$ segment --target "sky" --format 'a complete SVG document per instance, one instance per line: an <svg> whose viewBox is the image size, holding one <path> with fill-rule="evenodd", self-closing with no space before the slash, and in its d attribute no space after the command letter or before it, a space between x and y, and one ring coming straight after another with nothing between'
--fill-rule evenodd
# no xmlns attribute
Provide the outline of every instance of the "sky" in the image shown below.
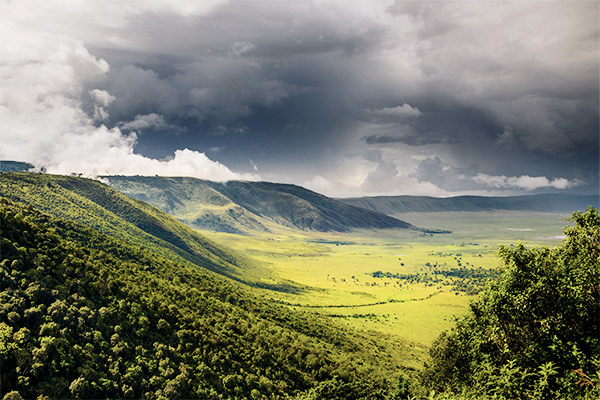
<svg viewBox="0 0 600 400"><path fill-rule="evenodd" d="M294 183L336 198L379 195L505 195L561 192L595 194L599 189L599 3L595 1L419 1L389 0L349 1L101 0L0 0L0 159L29 162L54 174L189 176L220 181L239 179Z"/></svg>

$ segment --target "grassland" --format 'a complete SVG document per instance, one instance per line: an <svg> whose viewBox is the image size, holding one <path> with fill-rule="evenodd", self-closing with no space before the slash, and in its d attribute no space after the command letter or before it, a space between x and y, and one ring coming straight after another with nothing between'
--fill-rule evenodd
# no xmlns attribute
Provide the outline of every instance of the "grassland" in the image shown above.
<svg viewBox="0 0 600 400"><path fill-rule="evenodd" d="M520 241L529 246L543 245L552 246L560 243L566 217L558 214L507 211L503 212L454 212L421 214L413 213L403 214L402 219L419 227L452 230L451 234L425 235L405 230L359 230L343 233L302 232L295 230L280 230L274 233L245 236L225 233L201 232L212 240L244 253L261 262L269 273L260 278L267 288L285 284L299 289L291 291L257 290L261 295L298 310L322 315L370 333L375 339L406 344L396 355L405 368L420 368L427 350L439 333L451 326L453 317L464 313L474 292L489 280L501 263L496 254L499 244L509 245Z"/></svg>
<svg viewBox="0 0 600 400"><path fill-rule="evenodd" d="M346 232L356 228L415 228L402 221L385 214L349 205L298 186L263 182L232 181L221 183L201 180L193 178L126 176L106 176L111 186L127 195L155 206L194 228L231 233L252 234L256 232L269 232L281 226L303 230Z"/></svg>

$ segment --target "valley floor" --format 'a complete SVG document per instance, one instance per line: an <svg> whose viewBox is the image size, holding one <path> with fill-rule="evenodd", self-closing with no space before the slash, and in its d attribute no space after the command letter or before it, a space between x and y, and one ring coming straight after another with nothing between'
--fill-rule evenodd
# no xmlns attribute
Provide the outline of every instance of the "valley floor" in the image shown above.
<svg viewBox="0 0 600 400"><path fill-rule="evenodd" d="M395 358L401 366L409 370L421 368L433 341L442 331L451 327L453 318L467 311L470 298L490 280L494 279L501 263L496 254L499 244L509 245L521 241L527 246L553 246L560 243L566 215L512 211L508 212L475 212L409 213L396 216L419 227L452 230L450 234L425 235L405 230L359 230L348 233L328 233L297 231L281 231L250 236L202 231L205 236L260 261L263 265L251 279L257 282L256 294L298 310L329 316L333 323L345 324L361 330L386 347L390 357Z"/></svg>

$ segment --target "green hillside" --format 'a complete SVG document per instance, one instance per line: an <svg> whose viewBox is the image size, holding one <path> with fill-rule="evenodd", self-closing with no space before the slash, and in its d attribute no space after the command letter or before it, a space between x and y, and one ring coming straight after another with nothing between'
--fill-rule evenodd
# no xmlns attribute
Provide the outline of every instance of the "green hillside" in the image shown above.
<svg viewBox="0 0 600 400"><path fill-rule="evenodd" d="M274 226L272 222L261 217L236 204L226 196L213 188L207 182L192 178L173 178L109 176L110 185L125 194L153 205L182 221L193 228L233 233L267 232Z"/></svg>
<svg viewBox="0 0 600 400"><path fill-rule="evenodd" d="M218 246L163 212L95 180L28 173L6 172L0 174L0 399L108 398L292 399L433 399L598 398L600 383L598 327L600 323L600 218L596 209L575 213L562 246L529 248L519 243L499 250L505 265L470 304L469 312L455 321L455 326L435 340L428 360L419 359L420 347L405 336L377 330L382 325L416 336L431 334L431 319L451 316L438 309L463 305L460 293L445 293L433 270L449 271L450 284L466 283L458 273L473 270L488 274L479 264L488 251L475 230L449 246L428 235L413 235L427 245L427 255L413 242L395 242L392 233L405 240L406 231L384 231L384 240L377 245L349 240L375 231L340 233L303 232L308 242L290 234L245 236L211 232L240 252ZM216 205L236 204L276 228L275 222L257 213L295 215L276 200L288 198L297 206L304 200L317 210L345 215L346 209L324 197L295 186L233 182L229 184L208 183L198 186L194 195ZM155 179L155 185L173 185L169 191L145 191L176 209L187 190L196 185L195 179L182 186L183 178L136 178L145 186L145 179ZM429 257L452 257L459 267L466 262L465 271L433 262ZM288 287L257 278L267 270L272 277L298 282ZM238 281L253 278L254 286L241 285L221 274ZM263 265L239 253L251 254ZM411 281L392 282L410 276Z"/></svg>
<svg viewBox="0 0 600 400"><path fill-rule="evenodd" d="M35 398L138 398L267 399L271 398L322 399L385 398L391 375L398 372L375 342L327 321L264 302L193 265L174 261L144 247L133 244L125 237L113 237L69 220L40 213L32 207L0 198L0 394L4 399Z"/></svg>
<svg viewBox="0 0 600 400"><path fill-rule="evenodd" d="M227 276L238 276L241 268L247 267L253 263L217 246L199 234L163 212L143 202L135 200L100 182L88 179L65 176L14 172L0 174L0 196L31 206L38 210L53 216L70 220L116 238L123 239L132 244L152 250L175 261L185 260L202 267Z"/></svg>
<svg viewBox="0 0 600 400"><path fill-rule="evenodd" d="M330 231L343 232L359 228L391 228L416 229L412 225L381 213L349 205L294 185L259 182L232 181L225 183L220 183L189 178L108 176L109 184L121 192L138 199L144 200L183 221L190 226L224 232L267 231L280 226L325 232Z"/></svg>
<svg viewBox="0 0 600 400"><path fill-rule="evenodd" d="M289 224L294 227L319 231L347 231L354 228L414 228L412 225L380 213L348 205L298 186L278 183L231 181L224 184L217 184L213 183L213 187L217 186L235 202L257 214L267 216L284 225Z"/></svg>
<svg viewBox="0 0 600 400"><path fill-rule="evenodd" d="M499 197L469 196L463 196L444 198L438 198L423 196L385 196L339 199L340 201L350 205L384 213L388 215L395 216L405 213L416 212L420 213L457 211L472 212L501 210L549 212L563 212L570 213L575 210L585 210L589 206L599 206L599 196L586 195L541 194L543 195L534 195Z"/></svg>

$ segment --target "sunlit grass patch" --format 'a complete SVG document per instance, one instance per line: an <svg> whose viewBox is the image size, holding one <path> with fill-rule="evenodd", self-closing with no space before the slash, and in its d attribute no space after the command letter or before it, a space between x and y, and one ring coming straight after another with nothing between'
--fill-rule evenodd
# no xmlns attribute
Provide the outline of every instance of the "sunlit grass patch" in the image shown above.
<svg viewBox="0 0 600 400"><path fill-rule="evenodd" d="M255 279L267 284L264 289L254 288L260 296L305 312L319 314L379 337L381 341L403 343L406 347L399 356L401 365L416 366L423 361L426 351L440 332L451 327L453 318L466 312L470 298L490 280L501 263L497 256L497 250L500 243L509 245L520 240L528 245L546 245L560 241L541 238L557 236L561 233L565 222L558 214L503 212L499 213L454 213L410 214L403 218L418 226L452 230L452 234L428 235L406 230L358 230L347 233L327 233L280 229L275 233L262 233L251 236L209 232L202 232L212 239L247 255L260 262L266 272ZM277 286L285 282L298 285L302 291L276 290Z"/></svg>

